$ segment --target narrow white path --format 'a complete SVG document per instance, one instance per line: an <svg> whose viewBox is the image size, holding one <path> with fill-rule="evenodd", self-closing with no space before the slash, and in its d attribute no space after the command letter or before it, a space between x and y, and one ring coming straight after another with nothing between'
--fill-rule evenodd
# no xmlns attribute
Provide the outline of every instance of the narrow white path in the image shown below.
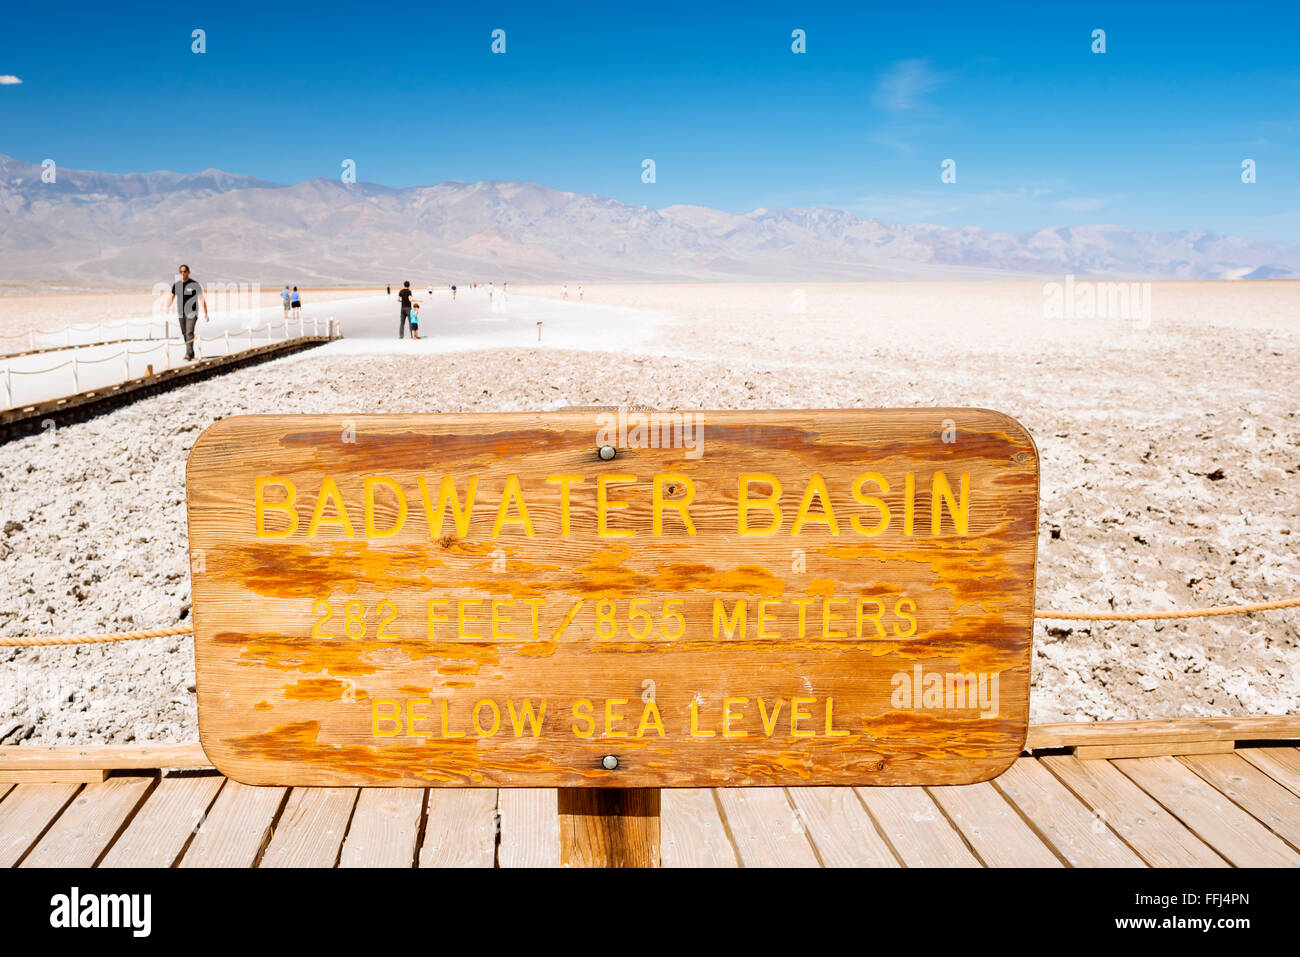
<svg viewBox="0 0 1300 957"><path fill-rule="evenodd" d="M184 343L180 337L178 321L174 318L164 322L146 320L117 328L118 335L134 334L131 338L99 345L75 344L98 341L104 331L82 326L68 331L72 346L30 354L0 358L0 409L19 407L103 388L186 364ZM246 310L200 320L196 333L196 352L201 359L227 355L301 335L326 335L329 327L323 304L315 317L305 311L300 320L284 319L281 309Z"/></svg>
<svg viewBox="0 0 1300 957"><path fill-rule="evenodd" d="M420 339L398 338L400 310L396 293L304 305L301 330L306 335L327 334L330 320L337 321L345 338L323 347L329 355L366 354L422 355L505 348L634 351L649 343L666 317L643 310L511 295L479 289L460 289L453 300L449 289L418 290L413 298L420 304ZM0 409L22 406L113 385L186 363L176 318L143 318L112 327L74 326L63 335L70 347L28 355L0 358ZM279 306L229 312L198 323L199 355L208 358L232 353L299 335L299 320L285 320ZM132 336L131 341L97 345L79 344L101 341L106 332ZM312 349L287 358L303 360L323 353ZM57 333L46 344L58 344Z"/></svg>
<svg viewBox="0 0 1300 957"><path fill-rule="evenodd" d="M453 302L449 289L436 289L431 298L426 290L418 290L413 298L420 303L419 340L398 339L400 308L396 294L330 303L330 311L342 324L344 339L326 347L331 354L368 353L416 354L456 352L492 348L541 348L608 351L640 348L650 341L664 320L660 314L643 310L503 294L498 288L490 298L485 288L459 289Z"/></svg>

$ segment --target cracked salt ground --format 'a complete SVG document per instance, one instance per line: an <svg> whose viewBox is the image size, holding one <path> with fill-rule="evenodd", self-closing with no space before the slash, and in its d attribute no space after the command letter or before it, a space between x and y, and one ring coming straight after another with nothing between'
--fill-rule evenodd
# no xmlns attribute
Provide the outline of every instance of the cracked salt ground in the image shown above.
<svg viewBox="0 0 1300 957"><path fill-rule="evenodd" d="M99 418L0 446L0 634L95 632L176 624L189 614L183 463L198 433L218 417L254 412L398 412L542 410L572 405L647 405L666 409L978 406L1013 414L1035 435L1042 462L1038 606L1059 608L1179 608L1265 600L1300 593L1300 428L1300 335L1282 284L1156 284L1153 329L1142 335L1120 324L1043 325L1040 283L953 284L807 287L807 312L790 316L790 287L587 287L587 300L677 315L637 352L570 351L539 347L433 355L332 358L322 351L247 369L147 399ZM1031 721L1292 713L1300 709L1300 609L1240 617L1128 623L1041 622L1036 626ZM195 739L192 642L186 637L99 645L0 650L0 740L56 743ZM1200 327L1177 321L1205 297L1227 299L1200 313L1236 317L1226 326Z"/></svg>

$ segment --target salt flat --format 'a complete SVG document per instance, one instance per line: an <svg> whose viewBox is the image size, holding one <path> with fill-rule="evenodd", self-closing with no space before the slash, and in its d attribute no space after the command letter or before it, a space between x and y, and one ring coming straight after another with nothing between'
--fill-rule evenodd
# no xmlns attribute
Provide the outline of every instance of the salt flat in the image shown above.
<svg viewBox="0 0 1300 957"><path fill-rule="evenodd" d="M583 303L559 301L559 287L513 287L504 315L471 295L454 305L436 300L421 342L396 341L396 306L389 297L349 305L343 342L155 396L96 419L0 447L0 577L4 582L0 635L100 631L173 624L189 613L183 463L197 434L218 417L251 412L401 412L543 410L572 405L649 405L665 409L974 406L1006 411L1027 426L1041 450L1042 474L1038 606L1060 608L1179 608L1271 599L1300 593L1300 283L1152 282L1149 318L1047 318L1043 283L962 283L585 285ZM1035 627L1033 721L1295 712L1300 706L1300 609L1240 617L1128 623L1041 622ZM112 645L14 650L0 654L0 740L60 741L192 740L196 733L191 642L172 638Z"/></svg>

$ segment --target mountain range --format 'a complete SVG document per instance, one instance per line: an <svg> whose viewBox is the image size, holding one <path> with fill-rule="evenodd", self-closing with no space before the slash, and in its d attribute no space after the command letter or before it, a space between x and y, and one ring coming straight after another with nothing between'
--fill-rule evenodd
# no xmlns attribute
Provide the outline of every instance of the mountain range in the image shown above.
<svg viewBox="0 0 1300 957"><path fill-rule="evenodd" d="M150 285L169 276L181 260L212 280L304 285L497 281L789 280L794 281L1048 277L1173 278L1300 278L1300 246L1254 241L1200 231L1152 232L1111 225L1071 226L1012 234L969 227L889 223L823 207L729 213L697 205L653 208L516 181L450 182L398 189L370 183L315 179L287 186L212 169L192 174L165 172L118 174L57 168L54 182L42 182L42 166L0 155L0 280L116 286Z"/></svg>

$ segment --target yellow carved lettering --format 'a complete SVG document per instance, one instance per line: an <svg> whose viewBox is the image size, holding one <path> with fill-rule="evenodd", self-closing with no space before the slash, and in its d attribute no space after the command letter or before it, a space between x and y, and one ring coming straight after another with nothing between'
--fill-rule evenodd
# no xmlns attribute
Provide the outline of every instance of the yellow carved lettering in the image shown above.
<svg viewBox="0 0 1300 957"><path fill-rule="evenodd" d="M314 538L322 525L337 526L343 530L345 537L351 538L355 535L337 484L332 477L326 476L322 482L320 493L315 506L308 530L308 538ZM325 506L332 504L337 514L331 517L324 515Z"/></svg>
<svg viewBox="0 0 1300 957"><path fill-rule="evenodd" d="M387 538L396 535L404 525L407 515L407 502L401 488L395 480L384 476L367 476L364 480L364 513L366 533L367 538ZM388 488L396 498L398 510L394 524L388 529L380 530L375 525L375 489L380 486Z"/></svg>
<svg viewBox="0 0 1300 957"><path fill-rule="evenodd" d="M296 489L294 484L289 478L269 477L257 477L254 481L255 526L257 537L267 539L288 538L298 529L299 517L293 505L296 498ZM286 529L278 531L268 531L265 527L265 514L268 511L280 512L288 517L290 523ZM267 486L278 486L286 489L286 498L280 502L265 502L264 493Z"/></svg>
<svg viewBox="0 0 1300 957"><path fill-rule="evenodd" d="M579 699L573 706L572 712L576 720L585 722L585 728L580 728L576 721L573 726L574 734L579 737L586 738L591 736L595 729L595 721L593 715L594 704L589 699Z"/></svg>
<svg viewBox="0 0 1300 957"><path fill-rule="evenodd" d="M839 527L832 508L829 491L821 474L814 472L805 491L792 528L792 536L798 536L805 524L818 524L825 525L833 536L839 535ZM814 496L820 500L822 510L821 514L810 514L809 510Z"/></svg>
<svg viewBox="0 0 1300 957"><path fill-rule="evenodd" d="M372 698L372 736L383 737L397 736L402 731L401 706L397 700ZM390 731L381 730L379 726L380 721L393 721L394 728ZM382 706L390 711L386 714L382 714L380 710Z"/></svg>
<svg viewBox="0 0 1300 957"><path fill-rule="evenodd" d="M782 485L775 475L768 473L741 473L738 478L738 534L743 537L764 537L776 534L783 524L783 514L778 502L782 492ZM772 523L769 527L754 529L749 526L748 515L751 508L759 508L768 512L772 517ZM771 490L770 494L761 498L750 498L749 486L755 482L767 484Z"/></svg>

